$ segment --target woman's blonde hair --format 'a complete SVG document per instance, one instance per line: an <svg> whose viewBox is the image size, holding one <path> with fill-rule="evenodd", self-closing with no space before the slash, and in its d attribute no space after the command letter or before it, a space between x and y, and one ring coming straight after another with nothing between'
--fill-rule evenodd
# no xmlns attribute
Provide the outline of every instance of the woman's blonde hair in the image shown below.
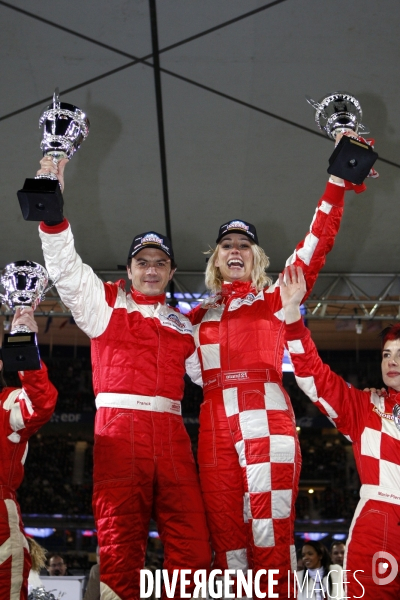
<svg viewBox="0 0 400 600"><path fill-rule="evenodd" d="M33 571L38 572L45 566L46 562L46 550L36 542L33 538L27 537L28 544L32 562L32 566L31 567Z"/></svg>
<svg viewBox="0 0 400 600"><path fill-rule="evenodd" d="M251 277L253 286L259 291L265 287L271 285L272 281L265 272L269 266L270 262L263 249L255 243L251 243L251 248L253 253L254 261ZM203 254L211 254L207 264L205 275L205 282L207 287L211 292L216 293L221 290L223 280L219 268L214 265L218 255L219 243L214 250L212 248Z"/></svg>

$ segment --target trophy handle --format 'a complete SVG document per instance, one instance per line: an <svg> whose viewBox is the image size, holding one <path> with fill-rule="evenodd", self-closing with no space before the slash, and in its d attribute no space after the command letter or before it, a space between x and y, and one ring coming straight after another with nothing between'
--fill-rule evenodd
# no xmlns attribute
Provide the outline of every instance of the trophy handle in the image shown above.
<svg viewBox="0 0 400 600"><path fill-rule="evenodd" d="M358 133L361 134L369 134L370 132L369 128L363 124L360 123L358 126Z"/></svg>
<svg viewBox="0 0 400 600"><path fill-rule="evenodd" d="M0 304L4 304L7 305L8 308L10 308L8 304L6 296L2 294L0 294Z"/></svg>
<svg viewBox="0 0 400 600"><path fill-rule="evenodd" d="M305 97L307 102L316 110L320 112L323 117L327 119L328 117L326 114L322 105L307 95Z"/></svg>
<svg viewBox="0 0 400 600"><path fill-rule="evenodd" d="M60 107L59 90L59 89L57 86L54 91L53 98L53 109L55 110Z"/></svg>
<svg viewBox="0 0 400 600"><path fill-rule="evenodd" d="M41 301L45 298L46 293L54 287L56 287L55 286L60 278L61 274L60 271L53 280L52 278L52 283L44 290L40 298L40 302Z"/></svg>

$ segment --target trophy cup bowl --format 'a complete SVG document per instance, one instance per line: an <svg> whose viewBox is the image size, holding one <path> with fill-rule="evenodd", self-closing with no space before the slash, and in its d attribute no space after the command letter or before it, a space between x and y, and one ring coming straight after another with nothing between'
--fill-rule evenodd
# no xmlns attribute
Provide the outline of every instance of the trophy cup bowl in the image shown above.
<svg viewBox="0 0 400 600"><path fill-rule="evenodd" d="M339 142L329 160L330 165L327 172L357 185L361 184L369 173L378 156L371 146L357 136L369 133L366 126L362 124L362 109L359 101L352 94L337 91L325 96L318 102L306 95L307 102L316 110L315 121L319 129L323 131L329 138L335 141L338 134L345 134L351 132L356 133L356 138L344 135Z"/></svg>
<svg viewBox="0 0 400 600"><path fill-rule="evenodd" d="M8 265L3 269L0 281L5 290L5 294L0 294L0 300L13 310L19 307L29 306L35 308L52 286L47 287L49 278L46 269L39 264L31 261L17 261ZM19 325L9 333L5 333L2 349L2 356L5 369L11 371L40 369L40 356L35 332L31 332L27 326Z"/></svg>
<svg viewBox="0 0 400 600"><path fill-rule="evenodd" d="M39 119L39 126L42 130L42 140L40 146L43 155L51 156L53 161L57 162L64 158L71 159L82 143L88 136L90 124L86 114L79 108L71 104L60 102L58 89L56 89L53 98L53 103L46 108ZM33 179L26 179L23 189L17 192L22 213L25 220L53 222L61 222L63 218L63 198L57 177L51 173L40 175Z"/></svg>

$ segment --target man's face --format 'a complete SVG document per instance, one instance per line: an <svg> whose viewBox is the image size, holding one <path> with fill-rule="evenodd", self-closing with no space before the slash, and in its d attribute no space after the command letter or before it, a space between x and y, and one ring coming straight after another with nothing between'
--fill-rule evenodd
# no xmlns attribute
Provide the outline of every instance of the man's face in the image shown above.
<svg viewBox="0 0 400 600"><path fill-rule="evenodd" d="M150 296L158 295L164 293L168 283L172 278L175 271L171 269L171 259L162 251L155 248L148 248L140 251L136 256L132 258L130 267L127 267L128 277L132 282L133 288L145 295Z"/></svg>
<svg viewBox="0 0 400 600"><path fill-rule="evenodd" d="M345 550L345 545L343 544L335 544L332 548L331 554L332 558L332 563L334 564L338 564L343 567L344 556Z"/></svg>
<svg viewBox="0 0 400 600"><path fill-rule="evenodd" d="M47 569L49 573L49 575L54 576L61 576L65 575L67 568L67 567L63 560L60 556L55 556L50 558L49 563Z"/></svg>

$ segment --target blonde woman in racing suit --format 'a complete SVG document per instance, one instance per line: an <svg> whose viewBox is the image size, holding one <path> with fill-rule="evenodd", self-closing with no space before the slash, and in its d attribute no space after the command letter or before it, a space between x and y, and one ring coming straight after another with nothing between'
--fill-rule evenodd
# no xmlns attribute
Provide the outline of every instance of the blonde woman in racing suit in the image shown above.
<svg viewBox="0 0 400 600"><path fill-rule="evenodd" d="M220 226L215 248L206 268L206 284L213 294L188 315L194 327L194 336L202 368L204 388L204 401L201 407L198 452L200 479L215 558L213 568L240 570L279 569L279 586L273 589L285 597L288 587L288 572L296 567L296 556L294 544L294 507L298 489L301 459L294 415L290 401L282 385L282 363L284 348L284 323L279 287L264 274L269 262L259 243L255 226L242 220L232 220ZM335 177L331 177L317 206L310 228L303 241L299 243L287 263L301 266L304 270L309 294L338 232L343 211L345 189L353 187ZM267 575L261 577L261 590L267 592Z"/></svg>

